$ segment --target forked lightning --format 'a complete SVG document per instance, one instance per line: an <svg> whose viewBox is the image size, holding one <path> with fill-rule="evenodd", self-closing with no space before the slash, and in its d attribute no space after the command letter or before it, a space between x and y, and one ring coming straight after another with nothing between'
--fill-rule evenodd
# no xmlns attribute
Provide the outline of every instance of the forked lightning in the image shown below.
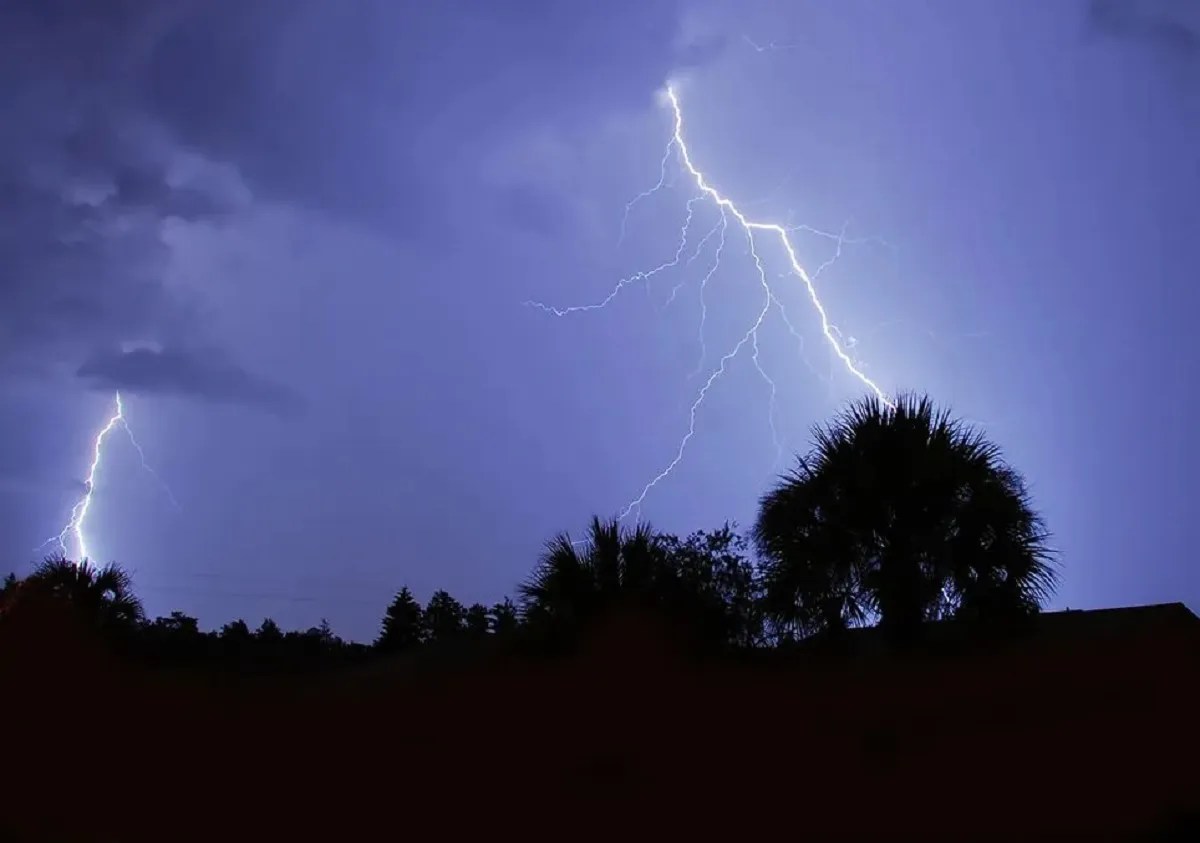
<svg viewBox="0 0 1200 843"><path fill-rule="evenodd" d="M757 236L764 235L776 238L786 254L790 274L800 280L819 319L822 334L833 354L847 372L889 406L894 404L850 355L816 290L815 280L832 259L811 275L800 262L790 234L803 228L750 219L736 203L716 189L695 162L686 143L684 117L678 94L673 86L667 86L665 94L673 115L673 131L661 161L660 177L656 185L641 193L626 205L621 224L621 238L625 233L629 213L635 205L662 189L667 184L667 168L673 153L697 192L687 203L687 215L681 230L680 241L671 259L652 269L641 271L618 281L606 297L597 303L565 307L554 307L537 302L527 303L557 317L600 309L612 302L623 289L679 265L686 250L695 207L698 201L710 201L720 213L720 221L703 239L685 263L690 263L698 257L708 241L719 233L720 239L712 264L701 280L701 369L704 361L704 320L708 318L703 289L719 265L728 227L732 223L744 233L762 293L762 301L756 317L731 350L721 357L702 385L690 408L688 426L673 457L620 512L622 520L640 508L649 493L679 465L696 430L697 416L710 390L725 372L730 363L749 345L753 365L770 389L769 421L777 456L782 456L783 446L775 426L776 385L760 364L758 333L772 308L777 308L791 334L804 343L771 286L759 252ZM836 236L839 254L844 238ZM676 285L671 294L672 301L680 285Z"/></svg>
<svg viewBox="0 0 1200 843"><path fill-rule="evenodd" d="M121 395L117 392L114 399L114 411L94 438L92 448L92 458L84 481L85 489L84 493L72 508L68 521L58 534L47 539L41 547L55 543L64 557L70 556L69 540L73 539L76 561L81 564L90 561L89 546L85 531L86 521L93 502L97 478L102 464L105 444L112 432L119 427L123 429L139 456L143 469L153 476L175 507L179 508L178 502L170 489L148 463L144 452L129 425Z"/></svg>

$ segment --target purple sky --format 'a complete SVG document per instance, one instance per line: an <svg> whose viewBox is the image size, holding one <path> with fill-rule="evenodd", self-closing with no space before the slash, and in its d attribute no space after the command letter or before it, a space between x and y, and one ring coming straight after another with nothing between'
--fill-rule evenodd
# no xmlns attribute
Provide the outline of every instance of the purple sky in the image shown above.
<svg viewBox="0 0 1200 843"><path fill-rule="evenodd" d="M694 163L751 217L848 233L839 258L816 281L823 301L868 374L886 389L921 389L984 426L1026 476L1064 555L1058 607L1200 600L1190 536L1197 402L1189 388L1200 363L1192 328L1200 252L1200 14L1185 0L858 2L395 2L391 0L114 0L85 6L66 0L19 0L0 9L0 83L7 125L0 144L0 551L21 572L68 516L117 385L146 458L178 498L177 510L124 438L109 440L86 530L95 556L131 567L150 612L184 609L211 627L236 617L307 627L324 615L342 635L370 639L393 590L406 583L422 597L443 586L465 601L498 599L528 572L549 535L619 511L674 458L702 383L754 320L763 292L744 239L730 228L721 266L706 285L705 359L700 376L700 290L717 238L691 263L629 286L604 309L557 318L523 304L582 305L602 300L619 279L672 258L693 186L675 164L663 190L634 206L621 239L624 204L655 184L672 125L660 91L676 82ZM643 516L678 533L753 518L756 501L779 469L771 421L786 455L807 445L808 428L863 391L824 345L815 313L777 244L759 239L766 276L805 342L802 347L774 311L758 333L758 363L777 388L774 410L748 343L710 390L681 463L644 498ZM834 240L798 230L793 241L810 272L835 255ZM712 205L697 202L686 259L719 219Z"/></svg>

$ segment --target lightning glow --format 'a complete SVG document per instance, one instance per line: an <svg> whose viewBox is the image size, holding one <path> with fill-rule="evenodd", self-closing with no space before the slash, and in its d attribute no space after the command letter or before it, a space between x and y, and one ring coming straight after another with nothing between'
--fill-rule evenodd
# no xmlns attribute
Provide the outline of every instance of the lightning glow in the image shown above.
<svg viewBox="0 0 1200 843"><path fill-rule="evenodd" d="M139 456L142 468L154 478L175 508L179 508L178 501L167 485L148 463L144 451L129 425L121 395L118 391L114 397L114 410L93 440L91 461L84 481L85 491L72 508L67 522L59 533L46 540L41 547L55 542L64 557L69 556L70 550L68 540L73 539L76 552L75 559L81 564L90 561L89 546L85 531L86 521L92 505L98 476L102 465L105 445L111 433L119 427L123 429Z"/></svg>
<svg viewBox="0 0 1200 843"><path fill-rule="evenodd" d="M707 354L703 336L707 312L703 291L719 265L731 224L745 236L762 292L762 301L756 317L731 350L721 357L702 385L688 412L688 425L673 457L620 512L621 519L640 509L648 494L680 464L696 431L698 413L713 385L724 375L730 363L749 345L752 363L769 390L768 420L778 463L783 455L783 445L776 426L776 384L761 364L758 333L772 308L776 308L791 335L799 342L801 355L809 369L815 371L804 355L804 342L771 286L759 252L758 238L763 235L776 239L787 257L788 275L800 281L819 320L822 334L836 361L889 408L895 405L849 354L854 340L845 340L841 331L834 325L817 292L815 280L840 256L846 233L835 235L809 228L752 219L734 201L716 189L694 161L685 139L685 121L679 97L673 85L664 92L673 116L673 130L661 160L659 181L651 188L639 194L625 206L620 235L624 238L628 217L634 206L661 190L668 182L668 166L673 154L697 191L687 202L687 216L681 228L679 244L672 258L652 269L640 271L618 281L605 298L595 303L558 308L537 302L526 303L558 317L601 309L611 303L625 288L640 281L648 284L657 275L679 265L686 250L697 201L710 200L721 216L716 226L706 234L684 265L690 265L703 251L707 243L719 233L720 238L712 263L700 283L701 319L700 331L701 357L695 374L702 372ZM801 229L837 240L837 252L811 275L801 263L790 235ZM667 306L672 302L684 282L673 287Z"/></svg>

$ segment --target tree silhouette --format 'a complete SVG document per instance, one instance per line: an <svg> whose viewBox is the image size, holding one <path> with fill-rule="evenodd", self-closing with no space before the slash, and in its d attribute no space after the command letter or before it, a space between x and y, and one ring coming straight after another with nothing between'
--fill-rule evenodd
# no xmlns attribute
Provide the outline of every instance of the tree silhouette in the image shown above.
<svg viewBox="0 0 1200 843"><path fill-rule="evenodd" d="M220 632L220 637L225 640L241 644L252 639L252 634L246 622L240 618L224 625Z"/></svg>
<svg viewBox="0 0 1200 843"><path fill-rule="evenodd" d="M460 638L465 630L466 611L462 605L445 590L438 590L431 597L423 612L424 630L424 641L432 643L442 643Z"/></svg>
<svg viewBox="0 0 1200 843"><path fill-rule="evenodd" d="M196 637L201 634L198 619L187 615L180 611L172 611L169 616L156 618L152 625L161 629L170 634L188 638Z"/></svg>
<svg viewBox="0 0 1200 843"><path fill-rule="evenodd" d="M490 611L490 631L497 636L512 634L518 627L520 623L519 609L510 598L506 597L502 601L493 605Z"/></svg>
<svg viewBox="0 0 1200 843"><path fill-rule="evenodd" d="M263 620L256 631L255 636L259 641L271 643L282 640L283 634L277 623L272 619L268 617Z"/></svg>
<svg viewBox="0 0 1200 843"><path fill-rule="evenodd" d="M400 652L420 645L423 640L423 614L422 609L408 588L404 587L397 594L385 613L380 634L375 643L376 648L384 652Z"/></svg>
<svg viewBox="0 0 1200 843"><path fill-rule="evenodd" d="M618 606L651 610L694 622L703 617L712 599L699 580L685 576L667 541L646 524L624 529L616 519L605 521L593 517L586 540L576 543L564 532L551 540L533 574L519 589L526 620L537 635L569 641L602 612Z"/></svg>
<svg viewBox="0 0 1200 843"><path fill-rule="evenodd" d="M78 564L59 556L48 558L38 565L22 585L33 593L47 594L66 600L86 621L107 632L127 632L135 628L144 616L142 604L133 591L131 575L115 564L97 567L85 562Z"/></svg>
<svg viewBox="0 0 1200 843"><path fill-rule="evenodd" d="M490 630L491 621L487 607L479 602L468 607L465 614L465 630L468 636L474 639L478 639L487 636Z"/></svg>
<svg viewBox="0 0 1200 843"><path fill-rule="evenodd" d="M1032 508L1022 477L1002 460L999 449L978 432L934 408L929 398L902 396L893 409L872 396L855 403L829 426L816 428L814 449L762 499L754 536L763 563L765 610L788 631L800 634L843 629L876 617L892 639L911 639L924 621L953 616L984 620L1008 619L1037 611L1052 592L1056 579L1044 524Z"/></svg>
<svg viewBox="0 0 1200 843"><path fill-rule="evenodd" d="M3 617L13 603L17 600L17 596L22 582L16 577L15 573L9 573L0 585L0 617Z"/></svg>
<svg viewBox="0 0 1200 843"><path fill-rule="evenodd" d="M284 635L287 668L314 668L329 663L332 657L342 649L345 644L333 632L327 620L321 619L320 624L303 631L293 631Z"/></svg>
<svg viewBox="0 0 1200 843"><path fill-rule="evenodd" d="M218 633L218 650L224 659L241 666L246 658L254 651L256 643L255 639L247 623L240 618L224 625Z"/></svg>
<svg viewBox="0 0 1200 843"><path fill-rule="evenodd" d="M759 582L755 567L748 555L748 542L729 523L714 531L697 531L683 539L668 534L660 539L673 567L684 584L683 593L691 596L696 605L694 618L702 625L701 634L706 641L738 647L748 647L761 644L763 635L763 620L759 602Z"/></svg>
<svg viewBox="0 0 1200 843"><path fill-rule="evenodd" d="M169 616L157 618L143 625L140 636L145 650L152 660L160 664L183 664L194 665L204 660L208 654L209 638L200 630L198 620L179 611L173 611Z"/></svg>

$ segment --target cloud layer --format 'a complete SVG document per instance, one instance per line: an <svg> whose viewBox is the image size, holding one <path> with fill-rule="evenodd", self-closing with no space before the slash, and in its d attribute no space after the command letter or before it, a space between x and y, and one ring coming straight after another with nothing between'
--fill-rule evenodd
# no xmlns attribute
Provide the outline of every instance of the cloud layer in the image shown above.
<svg viewBox="0 0 1200 843"><path fill-rule="evenodd" d="M168 395L198 398L218 403L235 403L261 407L279 414L292 415L304 408L301 397L291 390L251 374L216 350L159 350L140 348L128 351L112 351L95 354L83 363L77 373L94 387L150 395Z"/></svg>
<svg viewBox="0 0 1200 843"><path fill-rule="evenodd" d="M165 222L221 222L245 205L251 195L234 167L221 163L184 141L141 94L143 75L168 32L182 21L188 4L128 2L79 5L58 0L20 0L0 8L0 89L4 89L7 132L0 133L0 209L6 222L0 233L0 376L42 378L67 376L98 350L148 338L165 344L196 343L206 339L201 300L164 282L172 253L162 237Z"/></svg>
<svg viewBox="0 0 1200 843"><path fill-rule="evenodd" d="M1200 57L1200 15L1195 14L1195 7L1185 8L1185 2L1165 0L1158 2L1127 2L1123 0L1090 0L1088 7L1088 23L1097 32L1143 44L1166 54L1193 59ZM1193 20L1187 20L1189 11Z"/></svg>

